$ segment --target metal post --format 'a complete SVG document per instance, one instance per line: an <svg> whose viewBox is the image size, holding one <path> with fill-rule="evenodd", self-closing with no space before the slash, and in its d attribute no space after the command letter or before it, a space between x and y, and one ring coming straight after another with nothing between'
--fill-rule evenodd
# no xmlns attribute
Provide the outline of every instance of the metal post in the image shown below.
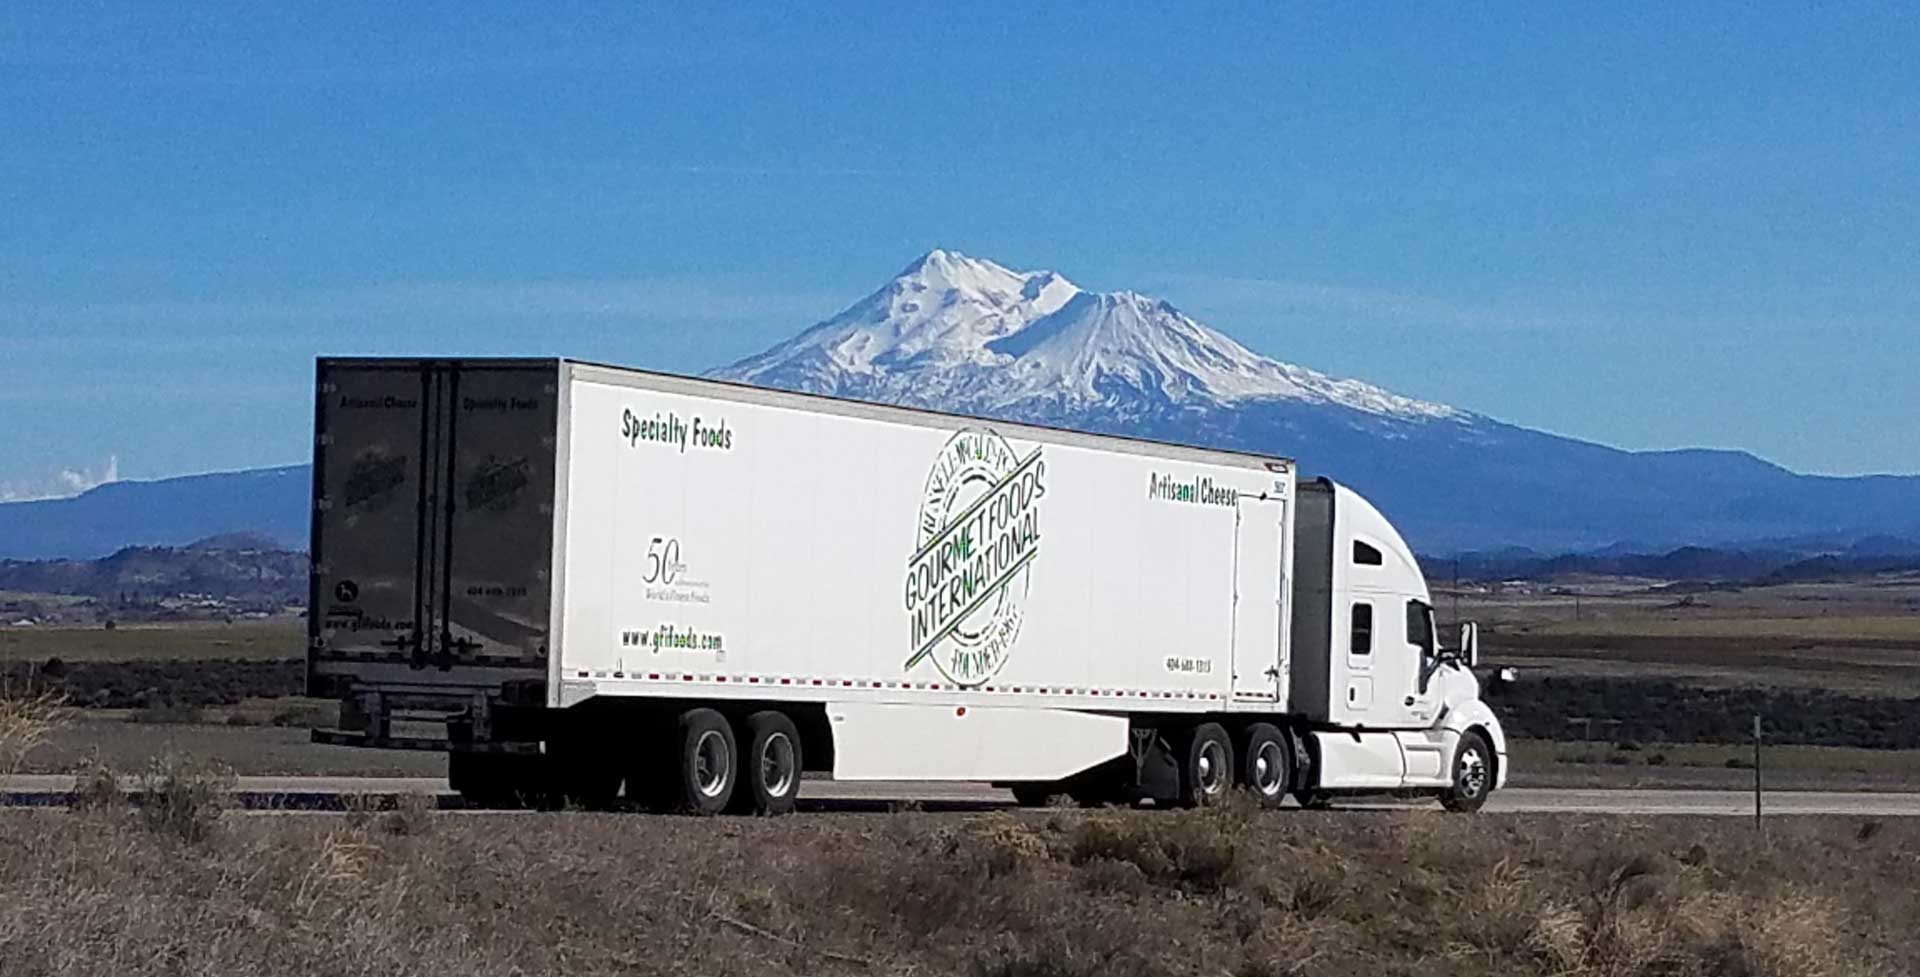
<svg viewBox="0 0 1920 977"><path fill-rule="evenodd" d="M1761 748L1762 732L1761 717L1756 713L1753 717L1754 775L1754 815L1756 832L1762 828L1762 795Z"/></svg>
<svg viewBox="0 0 1920 977"><path fill-rule="evenodd" d="M1457 555L1453 561L1452 612L1451 628L1458 629L1460 622L1459 610L1460 594L1460 562Z"/></svg>

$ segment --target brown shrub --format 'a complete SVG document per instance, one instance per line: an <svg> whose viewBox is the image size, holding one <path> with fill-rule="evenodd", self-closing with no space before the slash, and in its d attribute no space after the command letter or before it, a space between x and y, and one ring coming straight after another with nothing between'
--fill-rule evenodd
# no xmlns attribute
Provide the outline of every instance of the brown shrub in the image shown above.
<svg viewBox="0 0 1920 977"><path fill-rule="evenodd" d="M216 763L168 754L155 759L138 780L141 822L151 831L188 843L202 842L215 830L227 805L234 778L230 769Z"/></svg>
<svg viewBox="0 0 1920 977"><path fill-rule="evenodd" d="M15 694L0 686L0 777L10 777L18 773L27 758L66 718L61 698L53 694L26 692Z"/></svg>
<svg viewBox="0 0 1920 977"><path fill-rule="evenodd" d="M1819 977L1920 972L1914 932L1920 825L1888 820L1870 846L1856 842L1857 824L1771 822L1765 840L1718 820L1350 814L1153 812L852 816L709 820L565 813L488 817L390 809L384 802L347 816L229 818L195 844L164 843L135 817L0 811L0 972L50 977L130 972L335 975L483 973L673 974L1290 975L1664 977ZM1226 884L1196 884L1223 838L1233 850ZM1697 847L1712 857L1680 859Z"/></svg>
<svg viewBox="0 0 1920 977"><path fill-rule="evenodd" d="M111 811L126 809L128 801L117 772L101 758L96 749L79 764L74 773L75 780L71 805L77 811Z"/></svg>

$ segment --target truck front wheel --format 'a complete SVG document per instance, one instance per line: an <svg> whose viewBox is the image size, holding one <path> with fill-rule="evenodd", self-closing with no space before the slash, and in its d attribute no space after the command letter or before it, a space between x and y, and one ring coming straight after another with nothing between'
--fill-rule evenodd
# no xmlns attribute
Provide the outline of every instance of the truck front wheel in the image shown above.
<svg viewBox="0 0 1920 977"><path fill-rule="evenodd" d="M737 784L737 745L732 729L724 716L710 708L695 708L682 714L677 725L678 767L676 806L684 813L705 816L719 814L728 808Z"/></svg>
<svg viewBox="0 0 1920 977"><path fill-rule="evenodd" d="M741 758L738 785L735 789L736 807L761 815L774 816L788 814L795 809L803 767L800 736L794 723L781 712L769 710L753 714L746 721L749 743Z"/></svg>
<svg viewBox="0 0 1920 977"><path fill-rule="evenodd" d="M1448 811L1471 812L1479 810L1485 803L1491 791L1494 780L1493 753L1484 737L1477 733L1467 733L1462 739L1455 755L1451 785L1441 793L1441 803Z"/></svg>
<svg viewBox="0 0 1920 977"><path fill-rule="evenodd" d="M1208 722L1196 726L1185 738L1183 747L1178 753L1182 761L1178 801L1181 807L1197 807L1215 804L1224 798L1235 779L1234 751L1231 741L1223 727L1216 723Z"/></svg>

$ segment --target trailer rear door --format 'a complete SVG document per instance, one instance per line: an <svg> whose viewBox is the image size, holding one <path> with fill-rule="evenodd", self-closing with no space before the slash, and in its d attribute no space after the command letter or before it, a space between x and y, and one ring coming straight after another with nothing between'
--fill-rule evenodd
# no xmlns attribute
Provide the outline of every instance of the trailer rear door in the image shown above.
<svg viewBox="0 0 1920 977"><path fill-rule="evenodd" d="M545 669L548 647L558 369L554 363L464 365L458 362L321 361L317 379L313 597L310 662L375 662L425 673L471 666Z"/></svg>

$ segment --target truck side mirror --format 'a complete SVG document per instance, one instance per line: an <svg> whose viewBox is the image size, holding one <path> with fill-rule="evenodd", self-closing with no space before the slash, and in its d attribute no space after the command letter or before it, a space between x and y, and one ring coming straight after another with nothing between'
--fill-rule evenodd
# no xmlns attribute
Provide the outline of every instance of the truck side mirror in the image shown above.
<svg viewBox="0 0 1920 977"><path fill-rule="evenodd" d="M1469 669L1477 668L1480 663L1477 622L1467 622L1461 625L1459 645L1461 657Z"/></svg>

